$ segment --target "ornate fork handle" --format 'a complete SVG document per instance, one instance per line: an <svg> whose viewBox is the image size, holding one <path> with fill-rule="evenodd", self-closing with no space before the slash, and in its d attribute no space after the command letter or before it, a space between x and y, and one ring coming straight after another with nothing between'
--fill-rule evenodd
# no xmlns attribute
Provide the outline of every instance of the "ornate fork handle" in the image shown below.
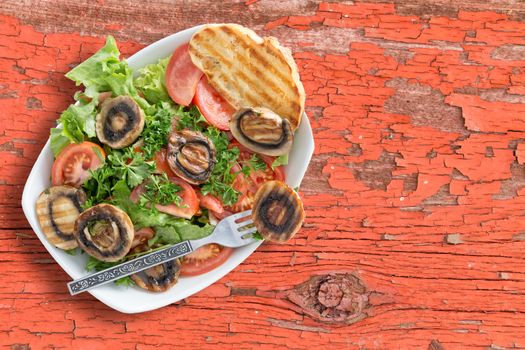
<svg viewBox="0 0 525 350"><path fill-rule="evenodd" d="M73 281L68 283L68 288L72 296L78 294L93 288L116 280L169 261L191 253L194 249L188 240L150 253L107 269L101 271Z"/></svg>

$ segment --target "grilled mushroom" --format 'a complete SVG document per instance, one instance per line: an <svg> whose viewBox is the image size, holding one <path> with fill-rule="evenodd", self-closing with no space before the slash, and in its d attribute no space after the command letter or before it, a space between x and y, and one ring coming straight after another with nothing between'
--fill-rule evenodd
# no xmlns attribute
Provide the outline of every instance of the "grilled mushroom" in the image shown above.
<svg viewBox="0 0 525 350"><path fill-rule="evenodd" d="M302 203L297 193L284 183L279 181L271 181L263 184L258 190L255 196L254 201L252 216L255 225L259 233L265 238L271 241L279 243L286 241L292 238L302 225L305 215Z"/></svg>
<svg viewBox="0 0 525 350"><path fill-rule="evenodd" d="M86 201L86 194L80 189L69 186L54 186L41 193L36 202L36 209L39 222L44 233L50 243L59 248L64 249L72 249L77 247L77 242L73 234L75 221L82 211L81 205Z"/></svg>
<svg viewBox="0 0 525 350"><path fill-rule="evenodd" d="M208 180L215 165L216 161L216 152L214 144L205 136L199 132L185 129L178 132L173 130L168 140L167 160L170 167L175 174L192 184L202 184Z"/></svg>
<svg viewBox="0 0 525 350"><path fill-rule="evenodd" d="M105 99L100 112L96 118L96 132L97 136L101 142L113 148L118 149L124 148L132 143L138 138L144 127L145 118L143 112L134 100L128 96L118 96L118 97Z"/></svg>
<svg viewBox="0 0 525 350"><path fill-rule="evenodd" d="M180 263L178 259L170 261L131 275L131 279L136 283L136 285L144 289L154 292L162 292L167 290L177 283L180 272Z"/></svg>
<svg viewBox="0 0 525 350"><path fill-rule="evenodd" d="M80 247L90 255L102 261L113 262L123 258L130 250L134 234L134 229L130 218L124 211L110 204L99 204L88 209L79 215L75 223L74 233Z"/></svg>
<svg viewBox="0 0 525 350"><path fill-rule="evenodd" d="M254 152L270 156L281 156L290 152L293 141L293 134L291 126L288 120L281 117L269 109L260 107L261 108L245 108L238 111L234 114L230 122L230 129L236 140L246 147Z"/></svg>

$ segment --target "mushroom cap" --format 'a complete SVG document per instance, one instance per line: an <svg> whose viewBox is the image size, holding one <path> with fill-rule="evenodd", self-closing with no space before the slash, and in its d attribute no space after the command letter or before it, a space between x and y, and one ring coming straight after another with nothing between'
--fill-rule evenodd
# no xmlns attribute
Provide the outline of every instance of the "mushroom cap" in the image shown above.
<svg viewBox="0 0 525 350"><path fill-rule="evenodd" d="M293 132L290 124L288 120L281 117L269 109L261 107L255 108L245 108L241 109L234 114L230 122L230 129L235 139L241 144L254 152L270 156L278 156L286 154L290 152L293 142Z"/></svg>
<svg viewBox="0 0 525 350"><path fill-rule="evenodd" d="M162 292L167 290L177 283L180 272L180 263L178 258L165 263L152 267L140 272L131 275L131 279L141 288L154 292Z"/></svg>
<svg viewBox="0 0 525 350"><path fill-rule="evenodd" d="M99 140L103 143L115 149L120 149L130 145L138 138L144 127L145 120L144 113L135 101L130 96L117 96L119 97L105 99L102 105L100 112L96 117L96 133Z"/></svg>
<svg viewBox="0 0 525 350"><path fill-rule="evenodd" d="M124 257L130 250L134 234L134 228L131 220L126 212L110 204L99 204L86 210L80 214L75 222L74 234L79 246L90 255L102 261L111 262L117 261Z"/></svg>
<svg viewBox="0 0 525 350"><path fill-rule="evenodd" d="M264 238L274 242L281 243L291 239L298 231L301 228L305 215L302 202L296 192L283 182L277 181L270 181L263 184L257 191L255 195L252 214L252 218L258 231Z"/></svg>
<svg viewBox="0 0 525 350"><path fill-rule="evenodd" d="M168 165L175 174L188 182L192 184L202 184L208 180L216 163L216 150L212 141L201 133L197 131L193 131L185 129L180 131L173 131L170 135L168 141L167 157Z"/></svg>

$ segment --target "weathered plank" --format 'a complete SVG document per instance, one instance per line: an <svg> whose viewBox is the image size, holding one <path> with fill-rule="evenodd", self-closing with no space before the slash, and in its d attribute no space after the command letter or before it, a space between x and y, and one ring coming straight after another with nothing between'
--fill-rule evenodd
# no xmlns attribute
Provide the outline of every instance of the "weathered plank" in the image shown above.
<svg viewBox="0 0 525 350"><path fill-rule="evenodd" d="M13 349L118 347L145 349L157 347L215 348L340 349L388 349L525 348L522 326L525 322L524 204L525 164L525 61L523 57L525 41L524 3L516 1L486 1L312 2L253 1L230 3L195 1L168 3L45 1L30 7L8 0L0 4L0 161L0 293L0 345ZM20 209L21 188L57 116L71 101L75 86L62 75L101 46L104 34L115 34L125 56L170 33L202 22L241 22L292 47L307 93L307 109L316 138L315 155L301 189L308 218L298 237L286 245L265 244L244 263L214 285L176 305L141 315L121 315L86 295L70 297L65 287L69 277L56 265L29 228ZM180 335L187 341L181 346Z"/></svg>

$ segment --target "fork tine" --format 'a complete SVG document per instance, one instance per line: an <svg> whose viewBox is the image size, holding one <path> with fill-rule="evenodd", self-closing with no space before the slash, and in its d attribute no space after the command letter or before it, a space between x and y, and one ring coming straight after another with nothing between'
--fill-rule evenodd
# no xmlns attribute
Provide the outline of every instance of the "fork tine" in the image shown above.
<svg viewBox="0 0 525 350"><path fill-rule="evenodd" d="M240 219L248 216L252 214L252 210L251 209L249 210L234 214L228 217L229 221L230 220L236 221Z"/></svg>
<svg viewBox="0 0 525 350"><path fill-rule="evenodd" d="M244 231L241 231L243 239L246 235L251 235L253 233L257 232L257 227L253 227Z"/></svg>
<svg viewBox="0 0 525 350"><path fill-rule="evenodd" d="M238 226L237 231L242 232L254 226L254 224L253 220L249 220L241 223L240 224L244 225L239 227Z"/></svg>

